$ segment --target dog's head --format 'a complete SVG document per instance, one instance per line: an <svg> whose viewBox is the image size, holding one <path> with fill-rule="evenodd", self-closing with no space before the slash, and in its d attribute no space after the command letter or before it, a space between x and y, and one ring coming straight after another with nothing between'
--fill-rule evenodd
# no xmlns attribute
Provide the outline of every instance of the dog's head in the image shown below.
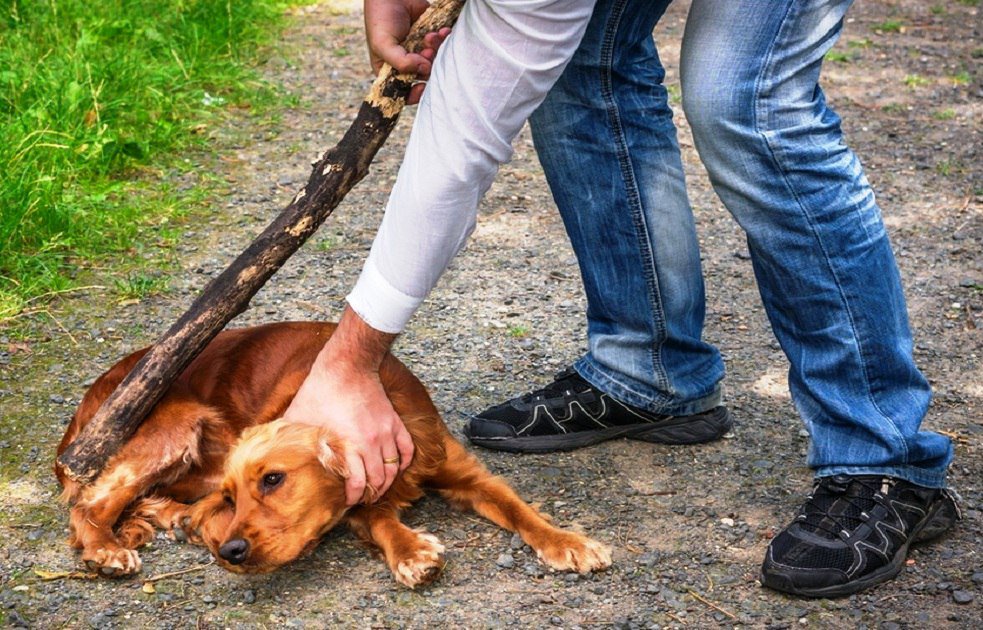
<svg viewBox="0 0 983 630"><path fill-rule="evenodd" d="M247 429L227 459L221 489L198 502L191 512L202 538L220 565L229 570L240 573L261 573L271 571L292 561L312 550L323 535L340 521L346 511L345 486L346 471L341 447L321 428L279 420Z"/></svg>

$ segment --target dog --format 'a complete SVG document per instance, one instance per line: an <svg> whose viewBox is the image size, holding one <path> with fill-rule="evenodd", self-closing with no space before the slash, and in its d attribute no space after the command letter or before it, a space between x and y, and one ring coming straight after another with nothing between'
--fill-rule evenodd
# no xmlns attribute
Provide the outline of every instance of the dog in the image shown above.
<svg viewBox="0 0 983 630"><path fill-rule="evenodd" d="M157 528L206 546L222 567L241 574L270 572L311 552L325 533L342 522L381 553L397 581L411 588L432 582L444 568L443 547L434 536L401 524L399 513L431 488L458 507L470 509L502 527L519 534L545 564L557 570L585 573L610 567L611 548L578 533L560 529L518 496L504 480L494 476L450 434L422 383L395 357L387 354L379 372L383 386L415 443L414 460L375 503L345 506L345 446L327 428L286 422L281 417L307 375L318 352L335 328L335 323L288 322L224 331L192 362L92 484L83 485L69 478L57 463L54 471L64 489L62 499L70 505L69 539L88 568L106 576L133 575L142 569L137 548L152 538ZM94 382L83 398L57 450L62 453L148 349L127 356Z"/></svg>

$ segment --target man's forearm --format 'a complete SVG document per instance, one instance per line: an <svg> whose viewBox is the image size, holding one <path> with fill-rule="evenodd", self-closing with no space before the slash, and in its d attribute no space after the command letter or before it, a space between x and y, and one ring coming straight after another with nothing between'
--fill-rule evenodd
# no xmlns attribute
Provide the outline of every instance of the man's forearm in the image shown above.
<svg viewBox="0 0 983 630"><path fill-rule="evenodd" d="M343 361L350 368L367 372L377 372L383 360L390 349L397 335L376 330L364 321L350 306L346 306L336 330L318 360Z"/></svg>

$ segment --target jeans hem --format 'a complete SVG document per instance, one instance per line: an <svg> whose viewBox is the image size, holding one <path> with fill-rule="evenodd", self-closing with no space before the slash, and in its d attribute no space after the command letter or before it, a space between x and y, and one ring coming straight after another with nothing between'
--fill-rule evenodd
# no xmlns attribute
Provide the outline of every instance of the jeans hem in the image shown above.
<svg viewBox="0 0 983 630"><path fill-rule="evenodd" d="M576 362L573 367L579 374L593 386L623 403L654 413L676 416L683 416L703 413L720 405L722 400L722 389L720 383L715 384L710 393L689 401L676 401L666 394L651 389L645 392L625 383L623 376L617 377L612 375L609 370L598 364L589 356L585 356Z"/></svg>
<svg viewBox="0 0 983 630"><path fill-rule="evenodd" d="M816 469L816 477L826 477L839 474L854 475L884 475L899 478L922 487L933 488L945 488L946 470L933 470L912 466L886 466L882 467L876 466L826 466Z"/></svg>

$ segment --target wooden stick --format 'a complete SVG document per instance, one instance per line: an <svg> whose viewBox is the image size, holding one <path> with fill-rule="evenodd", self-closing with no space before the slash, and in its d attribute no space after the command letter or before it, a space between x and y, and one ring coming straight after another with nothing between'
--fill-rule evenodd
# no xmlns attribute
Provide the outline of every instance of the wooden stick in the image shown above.
<svg viewBox="0 0 983 630"><path fill-rule="evenodd" d="M689 589L689 594L702 603L718 611L733 620L735 620L739 617L702 596L693 589Z"/></svg>
<svg viewBox="0 0 983 630"><path fill-rule="evenodd" d="M214 564L214 559L204 564L193 567L171 572L160 574L146 578L142 580L145 583L150 583L179 576L193 572L203 570Z"/></svg>
<svg viewBox="0 0 983 630"><path fill-rule="evenodd" d="M98 476L107 461L128 439L182 371L232 319L246 309L251 298L280 267L318 228L345 196L367 173L374 156L393 130L415 77L399 74L387 65L381 71L362 104L355 120L340 142L316 161L308 183L282 212L227 269L210 282L198 298L137 364L58 459L58 463L69 477L83 483L91 482ZM409 51L420 51L425 34L453 25L465 0L436 0L417 22L403 45Z"/></svg>

